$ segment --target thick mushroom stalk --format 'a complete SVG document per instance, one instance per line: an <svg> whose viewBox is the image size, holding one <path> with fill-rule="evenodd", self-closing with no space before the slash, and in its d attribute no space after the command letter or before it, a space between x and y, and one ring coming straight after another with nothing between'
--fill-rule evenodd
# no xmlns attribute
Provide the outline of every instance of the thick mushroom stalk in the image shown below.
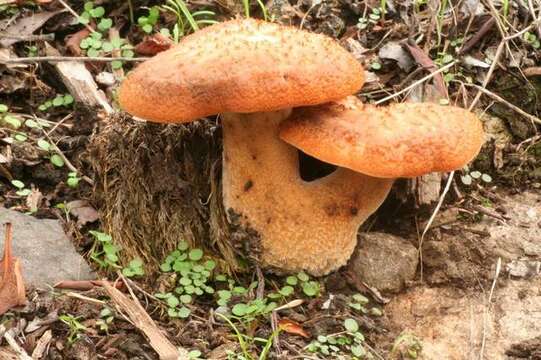
<svg viewBox="0 0 541 360"><path fill-rule="evenodd" d="M297 149L279 139L279 124L290 114L289 110L247 114L228 113L223 115L224 156L223 161L223 195L225 209L239 216L241 224L257 231L259 235L261 252L260 260L264 266L292 272L304 270L314 275L323 275L345 264L354 249L360 224L378 208L387 195L392 184L392 179L375 178L342 168L323 178L310 182L303 181L300 176Z"/></svg>

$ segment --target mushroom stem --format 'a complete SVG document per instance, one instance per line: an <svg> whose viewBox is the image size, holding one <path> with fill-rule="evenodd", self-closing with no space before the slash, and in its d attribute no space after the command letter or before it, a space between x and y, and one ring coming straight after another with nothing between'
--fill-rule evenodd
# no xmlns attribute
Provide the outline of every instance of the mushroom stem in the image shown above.
<svg viewBox="0 0 541 360"><path fill-rule="evenodd" d="M232 213L239 215L241 224L257 231L260 237L261 265L289 272L306 271L314 275L323 275L345 264L353 251L357 241L357 231L361 223L380 206L390 190L393 180L371 177L342 168L323 178L310 182L303 181L300 176L297 149L279 139L279 124L290 115L290 109L278 111L246 114L228 113L223 115L223 189L224 205L230 217Z"/></svg>

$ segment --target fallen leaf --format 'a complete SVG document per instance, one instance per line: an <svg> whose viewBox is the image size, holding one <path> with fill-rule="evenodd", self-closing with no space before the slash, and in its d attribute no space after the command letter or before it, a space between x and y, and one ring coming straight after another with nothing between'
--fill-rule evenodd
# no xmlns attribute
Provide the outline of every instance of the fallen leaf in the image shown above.
<svg viewBox="0 0 541 360"><path fill-rule="evenodd" d="M43 26L47 21L56 15L67 10L58 10L60 11L44 12L35 13L29 16L23 18L13 23L4 30L2 34L9 35L16 35L22 37L33 34L37 30ZM0 46L6 48L22 40L18 38L7 38L0 40Z"/></svg>
<svg viewBox="0 0 541 360"><path fill-rule="evenodd" d="M164 51L168 49L173 45L173 41L169 38L159 33L156 33L151 36L146 36L140 43L135 46L135 52L142 55L151 56L155 55L160 52Z"/></svg>
<svg viewBox="0 0 541 360"><path fill-rule="evenodd" d="M12 256L12 227L11 223L5 223L4 257L0 263L0 315L4 314L8 310L16 306L23 305L26 303L25 288L21 271L20 260Z"/></svg>
<svg viewBox="0 0 541 360"><path fill-rule="evenodd" d="M416 61L418 63L425 69L431 72L434 72L438 70L438 68L433 61L423 50L419 48L417 44L412 44L406 43L406 45L411 54ZM439 92L444 98L448 98L448 94L444 79L442 73L434 74L434 83Z"/></svg>
<svg viewBox="0 0 541 360"><path fill-rule="evenodd" d="M68 35L65 39L66 48L70 51L70 53L76 56L80 56L82 53L80 46L81 41L85 38L90 34L90 30L89 29L85 27L79 31L70 35Z"/></svg>
<svg viewBox="0 0 541 360"><path fill-rule="evenodd" d="M409 72L409 71L413 65L413 62L411 56L404 49L399 42L395 42L391 41L382 46L378 53L378 57L382 59L388 59L395 60L398 64L401 69Z"/></svg>
<svg viewBox="0 0 541 360"><path fill-rule="evenodd" d="M32 189L30 194L26 197L26 204L30 211L34 212L38 210L40 204L43 197L42 193L37 189L33 188L35 189Z"/></svg>
<svg viewBox="0 0 541 360"><path fill-rule="evenodd" d="M278 326L281 330L291 334L293 334L301 336L305 338L309 338L310 336L298 323L286 318L283 318L285 319L281 319L278 323Z"/></svg>
<svg viewBox="0 0 541 360"><path fill-rule="evenodd" d="M97 221L99 219L99 215L97 211L93 207L89 205L87 201L81 200L75 200L67 203L67 208L71 214L77 217L77 224L80 226Z"/></svg>

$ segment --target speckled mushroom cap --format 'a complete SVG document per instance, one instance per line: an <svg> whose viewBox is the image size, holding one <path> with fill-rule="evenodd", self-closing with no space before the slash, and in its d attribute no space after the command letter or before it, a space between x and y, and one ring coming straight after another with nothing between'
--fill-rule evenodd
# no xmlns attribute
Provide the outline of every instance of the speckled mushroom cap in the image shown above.
<svg viewBox="0 0 541 360"><path fill-rule="evenodd" d="M385 178L414 177L431 172L441 172L454 170L462 167L477 155L484 141L484 135L481 122L475 115L464 109L451 106L442 106L430 103L404 103L381 107L364 104L353 95L341 101L318 106L295 109L291 117L281 123L280 138L306 153L323 161L375 177Z"/></svg>
<svg viewBox="0 0 541 360"><path fill-rule="evenodd" d="M227 112L249 113L276 110L291 107L314 105L342 98L354 93L363 86L364 78L363 69L356 59L331 38L325 36L275 24L251 19L240 19L213 25L186 37L176 46L139 65L120 86L119 101L122 108L132 114L148 120L160 122L185 122L209 115Z"/></svg>

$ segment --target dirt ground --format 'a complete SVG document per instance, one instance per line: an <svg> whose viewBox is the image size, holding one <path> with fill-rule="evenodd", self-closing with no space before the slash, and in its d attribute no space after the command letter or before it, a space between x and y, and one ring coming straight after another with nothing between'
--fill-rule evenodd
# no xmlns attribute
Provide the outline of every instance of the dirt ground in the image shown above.
<svg viewBox="0 0 541 360"><path fill-rule="evenodd" d="M386 203L362 226L362 231L389 233L419 253L415 274L396 292L379 292L377 283L368 285L344 268L322 278L286 277L264 272L240 259L231 241L258 235L227 224L220 194L221 128L215 117L189 125L161 126L135 120L125 114L106 113L117 105L115 91L125 74L143 59L172 46L177 38L193 32L189 13L203 26L246 14L245 2L229 0L107 1L0 1L0 200L2 206L41 219L58 220L73 246L101 278L119 282L120 291L141 304L135 319L146 318L152 326L141 326L100 283L62 290L48 286L27 287L27 304L0 315L0 359L159 359L156 345L142 329L151 329L167 347L187 349L190 359L250 360L255 359L541 359L541 43L541 3L537 1L474 1L278 0L248 2L250 15L333 36L363 64L367 82L357 96L366 102L429 101L469 108L481 117L487 137L481 153L468 167L457 171L426 235L422 235L443 193L448 177L434 174L415 181L397 180ZM203 250L215 271L206 284L213 290L174 307L161 295L178 289L180 273L162 268L164 259L179 247L180 239ZM236 306L248 304L259 313L222 319ZM136 276L128 264L139 256L145 264L145 275ZM56 62L49 57L83 57L84 62ZM334 169L327 164L309 165L326 174ZM82 213L68 207L75 201L84 204ZM265 308L271 301L286 308L276 311ZM220 291L232 298L220 304ZM91 38L90 31L101 33L101 39ZM178 316L185 307L190 316ZM89 21L77 20L86 12ZM265 299L264 307L253 301Z"/></svg>

